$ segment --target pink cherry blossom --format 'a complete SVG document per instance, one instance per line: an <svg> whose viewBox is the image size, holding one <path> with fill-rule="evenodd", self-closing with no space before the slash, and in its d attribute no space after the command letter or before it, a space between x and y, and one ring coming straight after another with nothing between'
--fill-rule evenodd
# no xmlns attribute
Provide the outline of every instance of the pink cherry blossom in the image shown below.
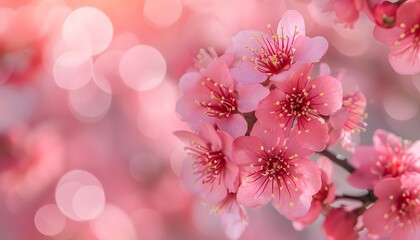
<svg viewBox="0 0 420 240"><path fill-rule="evenodd" d="M374 30L374 35L376 39L392 47L391 51L388 58L391 65L396 72L409 75L419 73L420 71L420 1L407 1L397 8L395 27L389 29L376 26Z"/></svg>
<svg viewBox="0 0 420 240"><path fill-rule="evenodd" d="M371 208L366 211L363 216L363 221L369 233L384 236L390 235L390 239L396 240L415 239L415 235L419 236L420 222L420 173L408 173L399 178L385 179L376 184L374 189L374 193L378 198Z"/></svg>
<svg viewBox="0 0 420 240"><path fill-rule="evenodd" d="M328 122L331 126L332 130L330 134L330 144L334 144L335 142L339 141L342 147L346 150L350 152L354 152L356 147L360 140L359 137L359 133L365 130L366 124L364 121L367 116L365 112L366 108L366 99L364 95L361 91L357 91L344 95L343 100L343 104L342 108L335 113L331 115Z"/></svg>
<svg viewBox="0 0 420 240"><path fill-rule="evenodd" d="M323 230L326 235L328 240L358 240L358 233L354 229L357 223L357 217L356 213L352 212L348 212L342 208L332 208L328 213L323 224Z"/></svg>
<svg viewBox="0 0 420 240"><path fill-rule="evenodd" d="M350 158L350 162L356 169L348 179L349 183L357 187L367 189L372 189L375 184L380 180L384 178L393 178L398 177L407 172L420 172L420 141L417 141L412 144L410 142L402 140L395 135L384 130L377 130L373 136L374 146L360 146L356 148L354 155Z"/></svg>
<svg viewBox="0 0 420 240"><path fill-rule="evenodd" d="M269 91L268 89L259 84L243 85L236 84L230 73L229 69L226 63L228 57L224 57L211 60L208 64L208 59L200 66L206 66L199 72L194 71L184 74L180 81L180 87L183 95L177 103L176 109L180 116L181 120L186 121L193 130L198 131L200 127L200 123L203 122L214 124L219 128L234 136L244 135L247 129L247 122L241 114L254 111L259 101L268 95Z"/></svg>
<svg viewBox="0 0 420 240"><path fill-rule="evenodd" d="M221 222L223 226L225 231L225 235L230 239L239 239L248 224L248 219L244 207L240 205L237 201L235 193L229 193L215 208L214 210L216 214L220 214Z"/></svg>
<svg viewBox="0 0 420 240"><path fill-rule="evenodd" d="M313 196L311 206L308 212L303 216L297 218L293 220L293 225L295 229L300 230L313 223L320 215L323 209L323 206L330 203L334 201L335 197L335 185L333 182L333 166L331 162L327 157L321 157L317 159L317 164L321 171L321 180L322 184L321 188L318 193Z"/></svg>
<svg viewBox="0 0 420 240"><path fill-rule="evenodd" d="M288 139L284 136L283 132L265 128L260 122L256 122L250 136L243 136L236 139L233 144L233 153L235 163L240 167L242 182L238 190L238 202L247 207L256 207L264 205L272 199L272 204L280 213L288 218L295 218L303 215L309 210L312 198L312 196L318 192L321 186L321 178L320 170L308 158L311 152L300 147L293 138Z"/></svg>
<svg viewBox="0 0 420 240"><path fill-rule="evenodd" d="M247 83L260 83L267 79L278 82L282 81L305 65L316 62L326 53L328 47L328 43L325 38L319 36L311 38L305 36L305 26L303 17L297 11L291 10L287 10L283 15L278 25L276 34L273 31L271 25L268 25L269 34L257 31L249 30L245 30L240 32L233 37L231 45L228 47L228 51L233 51L240 59L237 64L232 70L232 75L239 81Z"/></svg>
<svg viewBox="0 0 420 240"><path fill-rule="evenodd" d="M199 193L202 198L211 203L218 203L227 196L228 192L236 192L239 183L238 176L238 168L232 164L232 154L231 156L233 138L224 132L219 130L215 130L214 127L208 124L202 124L200 133L195 133L184 131L178 131L174 134L187 145L186 149L190 156L185 160L182 167L181 176L186 185L193 191Z"/></svg>
<svg viewBox="0 0 420 240"><path fill-rule="evenodd" d="M359 14L362 9L363 9L365 2L362 0L329 0L325 6L324 11L333 11L335 14L337 23L343 24L347 27L353 28L354 27L354 23L359 19Z"/></svg>
<svg viewBox="0 0 420 240"><path fill-rule="evenodd" d="M328 116L342 107L342 90L340 82L336 79L330 76L323 76L310 80L307 72L294 75L284 82L277 84L278 88L273 90L258 106L256 113L257 118L264 124L275 127L280 127L288 133L292 130L296 136L296 140L304 147L317 151L321 151L325 148L328 141L328 128L322 116Z"/></svg>

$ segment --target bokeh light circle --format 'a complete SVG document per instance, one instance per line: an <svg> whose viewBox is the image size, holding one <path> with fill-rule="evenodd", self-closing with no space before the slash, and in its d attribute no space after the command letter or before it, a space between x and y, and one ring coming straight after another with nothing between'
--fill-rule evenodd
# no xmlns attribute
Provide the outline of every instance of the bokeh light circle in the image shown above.
<svg viewBox="0 0 420 240"><path fill-rule="evenodd" d="M104 91L91 82L82 88L70 91L68 98L70 109L77 119L83 122L94 122L99 120L103 118L106 114L110 108L112 100L112 95L109 93Z"/></svg>
<svg viewBox="0 0 420 240"><path fill-rule="evenodd" d="M390 88L386 93L383 99L383 105L385 110L389 116L396 120L405 121L415 117L418 112L419 108L419 104L418 99L404 91L403 89L395 88Z"/></svg>
<svg viewBox="0 0 420 240"><path fill-rule="evenodd" d="M180 17L182 13L182 4L181 0L146 0L144 7L144 17L151 25L155 27L162 28L167 27L175 23Z"/></svg>
<svg viewBox="0 0 420 240"><path fill-rule="evenodd" d="M56 188L55 197L57 205L61 212L66 216L76 221L83 221L95 219L97 217L103 212L105 205L105 194L101 184L97 178L89 172L82 170L74 170L65 174L59 181Z"/></svg>
<svg viewBox="0 0 420 240"><path fill-rule="evenodd" d="M119 68L120 74L122 78L126 85L135 90L141 91L145 91L150 90L154 88L160 84L164 78L166 74L166 63L164 58L160 52L154 48L150 46L144 45L138 45L128 50L123 56L121 60Z"/></svg>
<svg viewBox="0 0 420 240"><path fill-rule="evenodd" d="M62 88L67 89L77 89L82 87L88 83L91 78L92 74L92 62L89 56L81 52L75 52L71 51L73 52L68 52L60 56L57 60L54 65L53 74L56 84Z"/></svg>
<svg viewBox="0 0 420 240"><path fill-rule="evenodd" d="M66 19L63 25L62 36L67 45L72 49L78 49L94 55L101 53L108 47L111 42L113 35L113 26L108 16L98 9L91 7L83 7L73 11Z"/></svg>
<svg viewBox="0 0 420 240"><path fill-rule="evenodd" d="M98 239L103 240L116 240L114 239L123 240L135 240L137 239L134 225L129 216L121 209L115 205L107 204L102 214L96 219L90 222L90 227L93 233Z"/></svg>
<svg viewBox="0 0 420 240"><path fill-rule="evenodd" d="M38 231L43 234L47 236L54 236L62 232L66 225L66 218L55 204L47 204L38 209L38 210L35 215L34 220L35 225Z"/></svg>
<svg viewBox="0 0 420 240"><path fill-rule="evenodd" d="M82 219L87 220L96 219L103 210L105 206L105 197L104 193L102 189L96 186L91 185L87 185L80 188L75 192L72 203L74 211L75 211L76 215Z"/></svg>

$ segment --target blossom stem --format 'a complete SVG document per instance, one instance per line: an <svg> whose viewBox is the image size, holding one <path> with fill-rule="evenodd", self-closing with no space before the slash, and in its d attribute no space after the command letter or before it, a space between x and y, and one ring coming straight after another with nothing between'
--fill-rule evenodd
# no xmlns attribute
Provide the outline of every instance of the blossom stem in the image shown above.
<svg viewBox="0 0 420 240"><path fill-rule="evenodd" d="M335 154L326 149L319 153L327 157L336 164L346 170L351 173L355 171L355 168L351 165L349 164L347 159L343 158L340 158Z"/></svg>
<svg viewBox="0 0 420 240"><path fill-rule="evenodd" d="M245 136L249 136L252 129L254 125L257 120L257 118L255 116L255 111L253 112L243 114L244 117L247 122L248 128L246 133Z"/></svg>
<svg viewBox="0 0 420 240"><path fill-rule="evenodd" d="M336 199L349 199L361 201L362 203L367 204L372 203L376 201L376 197L374 195L372 191L370 191L366 194L361 196L354 196L343 194L345 195L340 195L336 196Z"/></svg>

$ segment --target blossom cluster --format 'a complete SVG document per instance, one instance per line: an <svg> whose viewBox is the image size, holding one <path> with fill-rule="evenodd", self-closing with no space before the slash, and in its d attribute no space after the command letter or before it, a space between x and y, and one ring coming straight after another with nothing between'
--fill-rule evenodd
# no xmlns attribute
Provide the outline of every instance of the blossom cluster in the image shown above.
<svg viewBox="0 0 420 240"><path fill-rule="evenodd" d="M177 102L176 110L181 120L186 122L192 131L178 131L174 134L185 143L188 155L183 163L181 177L188 189L194 192L220 216L227 236L234 239L239 238L248 223L246 208L259 208L271 202L274 208L283 216L292 221L295 229L300 230L313 223L322 214L326 216L323 226L325 234L332 239L358 239L360 234L379 237L389 236L393 239L412 239L419 234L420 218L420 194L419 190L420 174L420 142L411 143L383 130L375 131L373 146L360 146L358 134L366 129L366 96L358 89L343 88L344 73L333 74L328 65L320 62L328 48L328 41L321 36L311 37L306 36L304 19L297 11L289 10L283 14L276 30L269 24L266 31L244 30L237 33L222 54L211 48L199 52L194 67L182 76L179 85L183 96ZM362 196L336 196L333 174L333 162L352 173L347 181L355 187L366 190L367 194ZM406 23L404 28L413 34L413 43L418 44L417 25L410 26L404 17L399 17L409 3L419 7L420 1L411 1L404 4L397 9L396 24ZM410 59L411 68L419 70L418 49L417 44L412 52L408 49L404 64ZM353 155L348 161L339 158L327 148L338 145ZM336 201L350 199L361 201L362 206L340 205ZM337 12L337 5L347 1L329 1Z"/></svg>
<svg viewBox="0 0 420 240"><path fill-rule="evenodd" d="M365 12L368 17L376 24L373 33L374 37L379 41L391 47L388 59L393 69L398 73L406 75L416 74L420 72L420 1L416 0L402 0L398 1L376 0L372 1L362 0L329 0L325 6L324 11L333 11L337 18L337 22L353 28L359 17L361 11Z"/></svg>

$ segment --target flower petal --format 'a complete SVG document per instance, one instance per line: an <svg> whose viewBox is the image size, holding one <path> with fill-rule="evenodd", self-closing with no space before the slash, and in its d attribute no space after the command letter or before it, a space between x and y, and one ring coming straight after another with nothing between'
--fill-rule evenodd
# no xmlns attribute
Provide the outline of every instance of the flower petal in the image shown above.
<svg viewBox="0 0 420 240"><path fill-rule="evenodd" d="M238 97L238 110L243 113L251 112L255 110L257 106L260 102L263 99L270 93L269 89L259 84L254 84L252 85L242 85L244 86L237 87Z"/></svg>
<svg viewBox="0 0 420 240"><path fill-rule="evenodd" d="M247 130L247 123L243 116L239 114L233 114L228 117L229 118L220 119L216 119L215 122L221 130L225 131L226 132L233 137L244 136Z"/></svg>
<svg viewBox="0 0 420 240"><path fill-rule="evenodd" d="M308 97L312 97L311 105L315 109L322 115L327 116L339 110L342 106L343 92L341 84L338 80L330 76L322 76L324 77L319 77L309 82L310 85L312 85L312 88L309 93Z"/></svg>

